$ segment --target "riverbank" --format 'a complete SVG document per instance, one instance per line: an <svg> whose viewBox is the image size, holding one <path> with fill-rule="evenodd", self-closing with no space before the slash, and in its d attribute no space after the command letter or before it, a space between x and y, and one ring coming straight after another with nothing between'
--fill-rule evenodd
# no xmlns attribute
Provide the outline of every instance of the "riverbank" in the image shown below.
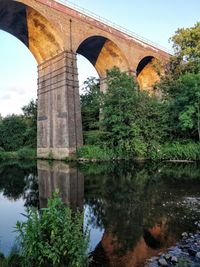
<svg viewBox="0 0 200 267"><path fill-rule="evenodd" d="M37 159L37 153L36 149L34 149L25 147L21 149L20 149L17 151L0 151L0 160L7 160L11 159L20 160L25 159L30 160Z"/></svg>
<svg viewBox="0 0 200 267"><path fill-rule="evenodd" d="M191 197L186 198L179 202L177 202L177 205L184 208L184 210L188 208L190 212L185 214L182 219L186 222L189 218L192 223L190 228L182 227L182 234L180 231L179 237L176 242L173 246L166 249L155 257L153 257L147 260L145 267L153 267L166 266L170 267L174 266L179 267L200 267L200 222L199 218L200 210L200 197ZM181 218L179 218L179 223L181 228L183 221L181 223Z"/></svg>
<svg viewBox="0 0 200 267"><path fill-rule="evenodd" d="M182 144L175 142L177 143L169 143L161 145L155 148L151 148L145 155L141 155L135 154L131 156L129 155L120 154L117 149L113 150L108 148L95 145L85 145L79 148L75 154L69 157L64 158L63 161L68 162L107 162L127 160L146 161L148 160L153 161L159 161L182 162L193 162L200 161L200 143L190 143ZM36 149L25 147L17 151L11 152L0 150L0 160L13 159L38 159ZM51 154L46 160L54 160Z"/></svg>
<svg viewBox="0 0 200 267"><path fill-rule="evenodd" d="M165 253L161 253L158 257L154 257L148 260L146 266L147 267L153 267L166 266L170 267L175 265L178 267L196 267L200 266L200 232L198 229L195 234L189 233L186 232L182 233L182 239L173 247L169 248L169 250ZM196 221L196 225L200 228L200 223Z"/></svg>
<svg viewBox="0 0 200 267"><path fill-rule="evenodd" d="M150 148L149 151L144 154L140 154L136 153L132 155L121 154L116 147L114 150L108 148L94 145L85 145L78 149L77 154L77 159L80 161L106 161L129 160L141 160L164 161L172 161L179 162L200 161L200 143L196 143L190 142L182 144L177 142L172 143L167 143Z"/></svg>

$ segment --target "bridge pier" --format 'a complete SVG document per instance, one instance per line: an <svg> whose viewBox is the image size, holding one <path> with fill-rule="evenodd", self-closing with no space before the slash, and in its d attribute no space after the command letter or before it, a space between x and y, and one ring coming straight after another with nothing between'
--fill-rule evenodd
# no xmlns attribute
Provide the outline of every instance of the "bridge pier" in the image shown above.
<svg viewBox="0 0 200 267"><path fill-rule="evenodd" d="M78 210L76 209L82 210L84 201L84 176L80 173L76 167L72 167L60 161L54 161L51 165L49 162L42 160L38 160L37 164L38 172L39 194L40 208L46 208L47 204L48 198L52 197L53 193L58 189L63 202L68 205L74 210Z"/></svg>
<svg viewBox="0 0 200 267"><path fill-rule="evenodd" d="M81 114L78 77L76 54L72 52L65 51L44 62L38 66L38 119L37 152L38 158L45 158L62 159L74 153L79 146L83 145Z"/></svg>

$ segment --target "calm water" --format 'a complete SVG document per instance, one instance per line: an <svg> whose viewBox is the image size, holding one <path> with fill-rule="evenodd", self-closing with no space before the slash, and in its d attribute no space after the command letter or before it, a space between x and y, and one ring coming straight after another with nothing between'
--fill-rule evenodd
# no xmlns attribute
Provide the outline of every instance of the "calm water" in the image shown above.
<svg viewBox="0 0 200 267"><path fill-rule="evenodd" d="M85 224L89 219L91 223L90 251L94 260L90 267L126 267L143 266L145 259L155 255L176 243L183 231L193 232L195 228L194 222L200 219L200 165L193 163L164 163L160 164L131 162L127 163L69 165L59 162L48 163L44 161L36 162L0 162L0 251L7 255L13 249L15 237L14 227L17 220L23 220L21 213L25 212L26 207L32 205L45 208L48 198L56 188L59 188L64 202L68 203L74 210L78 207L84 210L85 216Z"/></svg>

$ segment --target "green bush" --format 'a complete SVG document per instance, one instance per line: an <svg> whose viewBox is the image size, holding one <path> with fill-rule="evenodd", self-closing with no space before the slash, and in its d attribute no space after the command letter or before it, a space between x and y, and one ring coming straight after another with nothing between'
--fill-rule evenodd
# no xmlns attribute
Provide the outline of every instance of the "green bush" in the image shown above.
<svg viewBox="0 0 200 267"><path fill-rule="evenodd" d="M23 118L23 116L12 114L14 115L10 115L4 118L3 119L0 124L0 146L4 148L7 151L16 151L22 147L23 147L25 140L24 134L26 130L26 124Z"/></svg>
<svg viewBox="0 0 200 267"><path fill-rule="evenodd" d="M22 258L24 267L38 267L42 266L55 267L82 267L87 266L88 260L87 252L88 246L88 233L87 229L83 234L83 214L78 211L74 214L69 207L66 207L58 196L58 193L54 193L54 197L48 200L48 204L46 209L37 210L32 208L27 210L27 222L17 222L16 228L19 236L18 237L20 244Z"/></svg>
<svg viewBox="0 0 200 267"><path fill-rule="evenodd" d="M114 158L115 158L114 152L109 149L105 148L102 148L98 146L90 145L86 145L81 147L80 147L77 152L77 157L80 158L88 159L92 160L93 159L105 161L110 160Z"/></svg>
<svg viewBox="0 0 200 267"><path fill-rule="evenodd" d="M103 139L103 137L105 138L106 133L99 130L95 130L91 131L87 131L83 132L83 136L85 144L90 145L96 145L100 144L102 139Z"/></svg>
<svg viewBox="0 0 200 267"><path fill-rule="evenodd" d="M18 157L17 152L1 152L0 150L0 158L1 160L14 159L18 159Z"/></svg>
<svg viewBox="0 0 200 267"><path fill-rule="evenodd" d="M15 252L13 253L12 251L11 254L7 257L5 257L1 252L0 255L0 267L21 267L21 257Z"/></svg>
<svg viewBox="0 0 200 267"><path fill-rule="evenodd" d="M178 142L173 142L175 143L167 143L162 145L156 149L152 151L150 156L152 159L167 160L200 160L200 143L195 143L193 142L182 144Z"/></svg>
<svg viewBox="0 0 200 267"><path fill-rule="evenodd" d="M23 147L25 148L22 148L17 151L18 158L21 159L35 159L37 155L36 156L36 151L37 150L33 149L27 147Z"/></svg>

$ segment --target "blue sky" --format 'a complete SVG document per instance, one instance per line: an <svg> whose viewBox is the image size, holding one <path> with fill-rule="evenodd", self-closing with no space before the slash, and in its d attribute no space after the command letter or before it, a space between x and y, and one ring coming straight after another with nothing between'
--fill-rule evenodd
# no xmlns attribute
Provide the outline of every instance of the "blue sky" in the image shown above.
<svg viewBox="0 0 200 267"><path fill-rule="evenodd" d="M93 0L72 0L71 2L83 7L130 30L163 46L171 49L171 45L167 40L173 35L177 28L190 27L194 25L200 18L200 0L142 0L144 1L126 0L122 1L106 0L97 1ZM21 112L21 107L29 102L29 99L36 98L37 86L37 67L35 59L29 51L19 40L0 30L0 113L4 116L8 114ZM95 75L95 71L86 60L79 56L78 61L80 85L85 78L91 75Z"/></svg>

